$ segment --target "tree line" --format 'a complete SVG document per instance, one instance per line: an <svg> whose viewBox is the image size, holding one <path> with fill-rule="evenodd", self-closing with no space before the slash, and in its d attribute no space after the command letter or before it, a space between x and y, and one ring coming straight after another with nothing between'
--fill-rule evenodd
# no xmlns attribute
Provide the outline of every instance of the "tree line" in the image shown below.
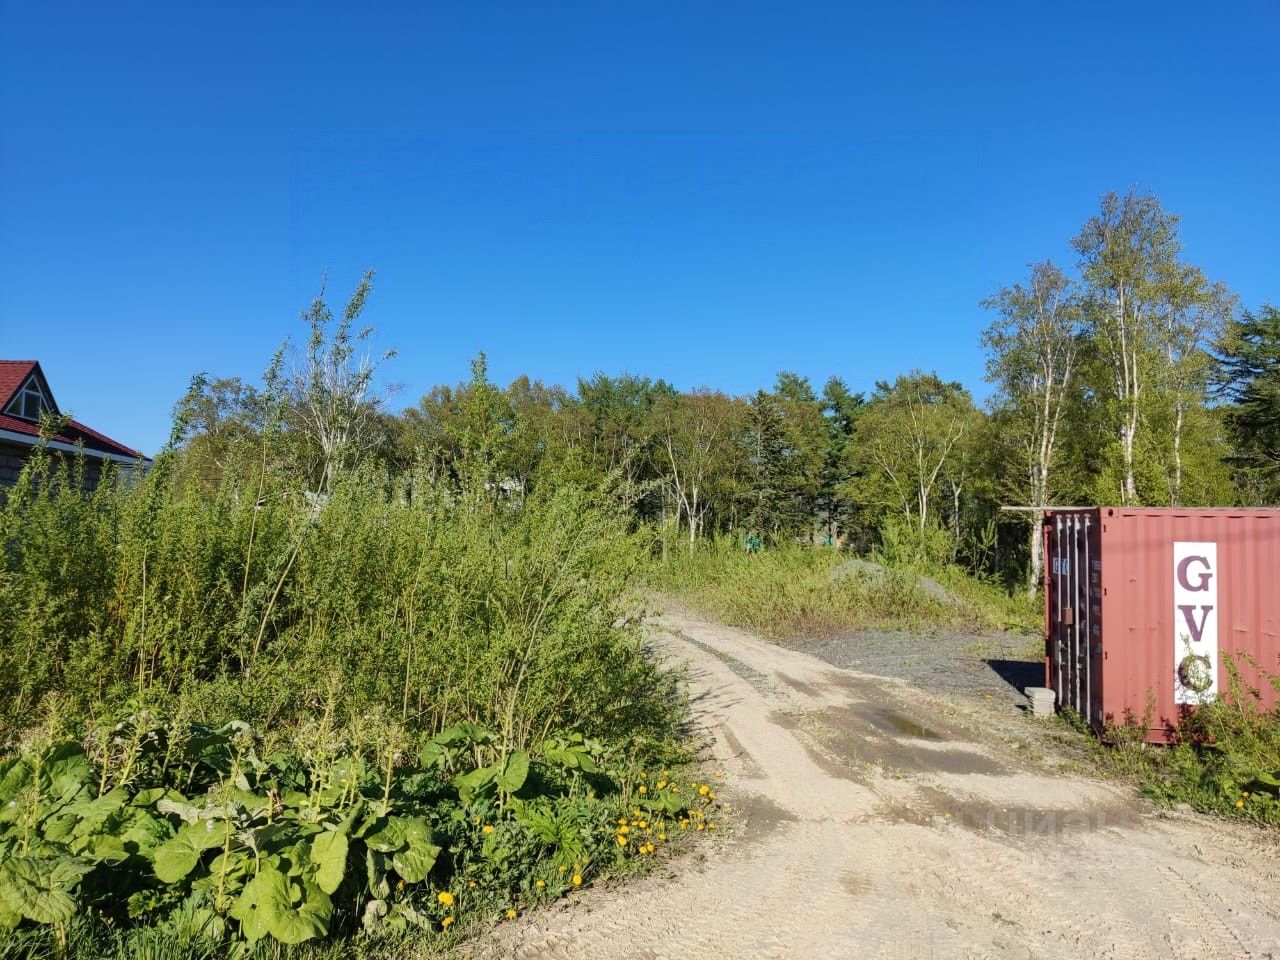
<svg viewBox="0 0 1280 960"><path fill-rule="evenodd" d="M569 388L521 376L505 387L492 382L482 353L465 383L436 387L398 415L375 389L377 363L365 351L371 329L357 327L372 284L367 274L338 319L319 297L306 314L311 335L292 363L282 350L257 388L236 379L197 381L179 408L176 438L192 479L208 481L269 432L288 440L317 493L325 492L337 472L371 460L479 482L497 499L522 497L539 484L612 482L639 522L657 526L665 549L723 535L884 549L911 561L952 563L1035 590L1042 568L1036 511L1053 504L1182 505L1268 505L1280 502L1280 309L1243 310L1234 293L1183 257L1178 219L1151 194L1108 194L1071 242L1077 261L1066 269L1046 259L982 302L991 320L980 336L993 396L981 407L965 387L932 371L909 370L859 393L836 375L821 384L784 370L771 387L742 397L711 388L681 390L664 380L629 374L587 376ZM1032 508L1018 517L999 512L1009 504Z"/></svg>

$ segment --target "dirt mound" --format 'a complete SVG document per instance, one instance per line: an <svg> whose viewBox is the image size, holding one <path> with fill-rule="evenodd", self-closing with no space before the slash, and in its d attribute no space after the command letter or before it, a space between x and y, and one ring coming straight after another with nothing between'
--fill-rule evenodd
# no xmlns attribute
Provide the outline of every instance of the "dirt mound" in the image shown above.
<svg viewBox="0 0 1280 960"><path fill-rule="evenodd" d="M880 563L860 558L854 558L840 564L832 570L830 576L833 581L852 577L871 583L883 583L890 575L890 570ZM906 572L898 574L912 579L916 587L928 597L945 603L958 604L961 600L935 580L927 576Z"/></svg>

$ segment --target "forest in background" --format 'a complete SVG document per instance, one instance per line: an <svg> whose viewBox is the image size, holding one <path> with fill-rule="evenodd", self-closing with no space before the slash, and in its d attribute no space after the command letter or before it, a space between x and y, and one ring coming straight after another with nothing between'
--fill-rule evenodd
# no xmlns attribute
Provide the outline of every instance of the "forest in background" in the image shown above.
<svg viewBox="0 0 1280 960"><path fill-rule="evenodd" d="M680 677L652 657L641 626L644 590L656 587L717 617L781 639L867 626L893 628L926 643L928 629L995 629L1033 624L1037 525L999 508L1057 503L1275 504L1280 487L1280 310L1249 311L1180 255L1176 221L1152 196L1108 195L1077 237L1074 272L1044 262L985 302L992 319L982 338L994 394L986 406L936 372L912 370L858 394L836 376L821 385L783 371L772 388L742 397L630 375L581 379L572 390L521 377L505 388L491 382L482 354L464 384L437 387L399 415L381 388L384 361L361 319L373 285L369 273L337 316L320 295L305 314L307 340L280 348L259 384L197 376L177 408L172 436L148 471L110 471L90 490L84 457L37 449L0 505L0 957L280 956L280 944L322 943L299 956L409 956L645 864L665 842L717 825L715 785L676 775L688 760ZM1176 753L1135 766L1154 797L1272 823L1278 735L1274 716L1225 703L1201 710Z"/></svg>
<svg viewBox="0 0 1280 960"><path fill-rule="evenodd" d="M980 335L993 396L984 407L961 384L936 371L907 370L860 393L835 374L820 385L792 372L780 372L772 388L739 397L708 387L685 390L643 375L591 376L568 388L521 376L504 388L490 381L483 353L475 359L468 382L435 388L398 416L374 387L379 359L366 353L370 330L355 328L371 289L370 273L346 306L338 339L329 344L324 331L333 318L320 298L306 315L313 333L303 364L287 376L282 353L260 387L235 379L199 380L179 411L186 469L211 482L275 416L301 471L324 493L339 470L375 462L395 472L419 463L442 476L470 476L501 497L523 496L545 484L615 482L636 522L659 527L663 549L725 535L777 544L800 541L888 551L891 557L933 564L957 564L979 576L1034 592L1041 576L1036 514L1001 515L1001 505L1103 504L1173 506L1273 505L1280 500L1280 313L1270 305L1246 310L1229 288L1183 257L1178 220L1155 196L1109 193L1071 241L1078 260L1067 269L1045 260L983 301L991 323Z"/></svg>

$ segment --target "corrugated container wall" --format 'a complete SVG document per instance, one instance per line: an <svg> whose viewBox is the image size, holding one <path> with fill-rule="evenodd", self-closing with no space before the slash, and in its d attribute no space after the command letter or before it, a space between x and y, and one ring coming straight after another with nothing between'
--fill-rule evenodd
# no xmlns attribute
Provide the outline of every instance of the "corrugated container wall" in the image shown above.
<svg viewBox="0 0 1280 960"><path fill-rule="evenodd" d="M1278 693L1266 677L1280 673L1280 510L1101 508L1056 510L1045 515L1045 579L1046 685L1056 690L1059 707L1073 707L1101 734L1108 723L1146 725L1149 741L1169 741L1188 709L1230 691L1230 663L1238 665L1243 686L1259 689L1265 706L1274 706Z"/></svg>

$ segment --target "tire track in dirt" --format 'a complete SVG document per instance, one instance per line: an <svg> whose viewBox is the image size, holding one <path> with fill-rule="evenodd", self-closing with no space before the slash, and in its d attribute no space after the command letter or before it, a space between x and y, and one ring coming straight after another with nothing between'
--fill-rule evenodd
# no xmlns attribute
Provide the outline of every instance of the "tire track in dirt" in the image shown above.
<svg viewBox="0 0 1280 960"><path fill-rule="evenodd" d="M1280 924L1274 905L1278 846L1271 839L1199 818L1156 819L1121 788L1033 770L949 721L946 704L901 683L843 670L737 630L682 616L655 619L654 649L686 668L696 726L726 778L720 797L730 800L742 827L736 835L714 845L698 868L672 863L673 875L644 877L615 890L584 891L570 903L501 926L466 949L474 957L579 958L931 957L1138 960L1280 956Z"/></svg>

